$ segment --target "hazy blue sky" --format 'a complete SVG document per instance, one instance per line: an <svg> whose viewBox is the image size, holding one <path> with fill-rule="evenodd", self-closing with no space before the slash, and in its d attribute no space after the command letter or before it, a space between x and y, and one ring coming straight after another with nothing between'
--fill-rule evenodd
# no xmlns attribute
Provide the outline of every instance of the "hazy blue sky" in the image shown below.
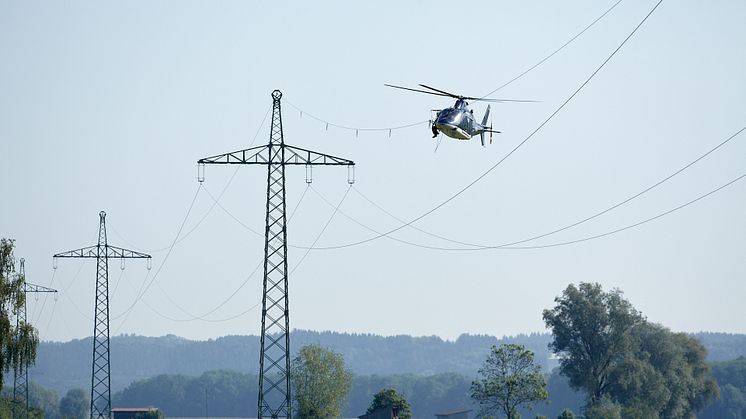
<svg viewBox="0 0 746 419"><path fill-rule="evenodd" d="M154 269L148 277L144 263L131 261L122 275L117 260L110 266L112 334L177 335L202 339L229 334L257 334L260 322L261 270L245 282L263 258L263 237L244 228L210 200L230 183L220 203L232 215L256 231L263 231L266 175L265 167L210 166L183 233L194 230L167 253L197 189L196 159L248 147L259 129L256 145L267 142L270 127L262 123L275 88L283 91L285 142L355 160L357 181L340 208L356 221L381 232L401 225L361 197L358 191L399 218L409 220L435 207L485 172L538 127L595 70L651 9L656 1L626 0L566 49L493 96L539 100L537 104L493 104L493 127L502 131L491 146L444 140L436 154L427 125L392 132L359 132L329 128L290 106L337 124L360 127L387 127L428 120L431 109L449 106L452 100L385 88L383 84L427 84L469 95L484 95L543 59L609 8L614 1L354 2L214 2L174 1L94 2L0 2L0 162L4 175L0 236L18 239L16 257L26 257L28 282L61 289L60 299L29 299L29 314L45 340L65 340L91 335L96 262L63 259L53 277L51 254L95 244L99 210L108 212L109 244L152 252ZM338 250L312 250L290 278L291 327L307 329L455 337L462 333L512 334L545 330L540 315L570 282L591 281L618 288L651 320L681 331L746 332L746 179L684 209L634 229L574 245L532 250L445 251L412 246L386 238ZM622 201L681 168L746 125L746 3L741 0L704 1L668 0L593 80L558 115L506 161L461 195L415 224L422 230L466 243L501 244L537 235L572 223ZM654 191L593 221L530 244L548 244L587 237L630 225L685 203L746 173L746 132ZM314 179L289 226L289 243L308 247L334 211L319 195L337 204L348 189L344 168L325 167L314 170ZM315 246L328 247L366 239L374 234L338 213ZM304 169L292 167L287 174L288 208L294 208L306 188ZM392 236L427 246L464 247L406 228ZM123 315L141 287L160 268L155 281L129 315ZM306 251L291 247L288 261L292 269ZM213 310L235 292L235 296L201 321L193 318ZM486 106L477 102L474 112L481 116Z"/></svg>

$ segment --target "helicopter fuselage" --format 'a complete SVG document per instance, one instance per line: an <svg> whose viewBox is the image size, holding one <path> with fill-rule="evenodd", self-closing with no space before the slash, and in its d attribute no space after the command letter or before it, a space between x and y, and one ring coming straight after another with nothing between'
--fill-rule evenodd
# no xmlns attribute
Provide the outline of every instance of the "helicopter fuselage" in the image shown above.
<svg viewBox="0 0 746 419"><path fill-rule="evenodd" d="M453 107L443 109L438 112L434 122L435 128L447 136L459 140L469 140L474 136L484 132L485 128L484 126L476 122L472 111L468 109L467 103L464 100L458 99Z"/></svg>

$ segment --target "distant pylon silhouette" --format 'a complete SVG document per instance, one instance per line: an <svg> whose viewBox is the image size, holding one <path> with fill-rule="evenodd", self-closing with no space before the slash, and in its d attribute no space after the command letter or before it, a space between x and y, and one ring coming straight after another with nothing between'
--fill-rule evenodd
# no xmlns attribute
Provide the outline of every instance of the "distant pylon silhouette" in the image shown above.
<svg viewBox="0 0 746 419"><path fill-rule="evenodd" d="M106 213L101 210L98 240L98 244L84 248L56 254L53 258L95 258L97 263L96 298L94 317L93 353L90 418L94 419L109 418L111 414L111 397L109 316L108 273L108 262L110 258L127 259L151 259L150 255L109 245L107 239L105 220Z"/></svg>
<svg viewBox="0 0 746 419"><path fill-rule="evenodd" d="M21 352L21 359L19 365L14 371L14 381L13 404L12 414L14 419L28 418L29 404L28 373L30 362L27 352L24 348ZM16 331L18 341L23 338L21 328L26 326L27 322L27 303L28 293L57 293L57 290L33 284L26 282L25 271L25 258L20 259L19 275L23 281L24 302L22 308L17 315L16 320Z"/></svg>

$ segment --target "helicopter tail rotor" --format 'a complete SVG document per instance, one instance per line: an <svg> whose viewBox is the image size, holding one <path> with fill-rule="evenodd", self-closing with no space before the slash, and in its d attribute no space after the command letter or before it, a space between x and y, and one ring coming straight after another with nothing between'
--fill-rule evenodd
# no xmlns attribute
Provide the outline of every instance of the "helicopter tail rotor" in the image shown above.
<svg viewBox="0 0 746 419"><path fill-rule="evenodd" d="M488 105L481 124L484 129L487 125L490 112L490 106L488 103ZM485 130L490 132L490 144L492 141L492 130L490 126L489 130L483 129L481 133L480 134L481 144L484 148L485 144L484 134Z"/></svg>

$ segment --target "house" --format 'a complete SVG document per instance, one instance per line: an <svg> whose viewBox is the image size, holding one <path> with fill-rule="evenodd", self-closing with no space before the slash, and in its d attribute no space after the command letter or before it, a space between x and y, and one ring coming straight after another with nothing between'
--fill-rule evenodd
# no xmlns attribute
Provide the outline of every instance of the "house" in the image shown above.
<svg viewBox="0 0 746 419"><path fill-rule="evenodd" d="M370 413L365 414L357 417L360 419L398 419L398 407L387 406L385 407L381 407L377 409Z"/></svg>
<svg viewBox="0 0 746 419"><path fill-rule="evenodd" d="M469 409L459 409L461 410L456 410L440 413L436 413L436 419L468 419L468 414L473 410Z"/></svg>
<svg viewBox="0 0 746 419"><path fill-rule="evenodd" d="M112 419L134 419L138 417L155 418L162 418L163 416L159 409L154 407L149 407L145 408L111 408Z"/></svg>

